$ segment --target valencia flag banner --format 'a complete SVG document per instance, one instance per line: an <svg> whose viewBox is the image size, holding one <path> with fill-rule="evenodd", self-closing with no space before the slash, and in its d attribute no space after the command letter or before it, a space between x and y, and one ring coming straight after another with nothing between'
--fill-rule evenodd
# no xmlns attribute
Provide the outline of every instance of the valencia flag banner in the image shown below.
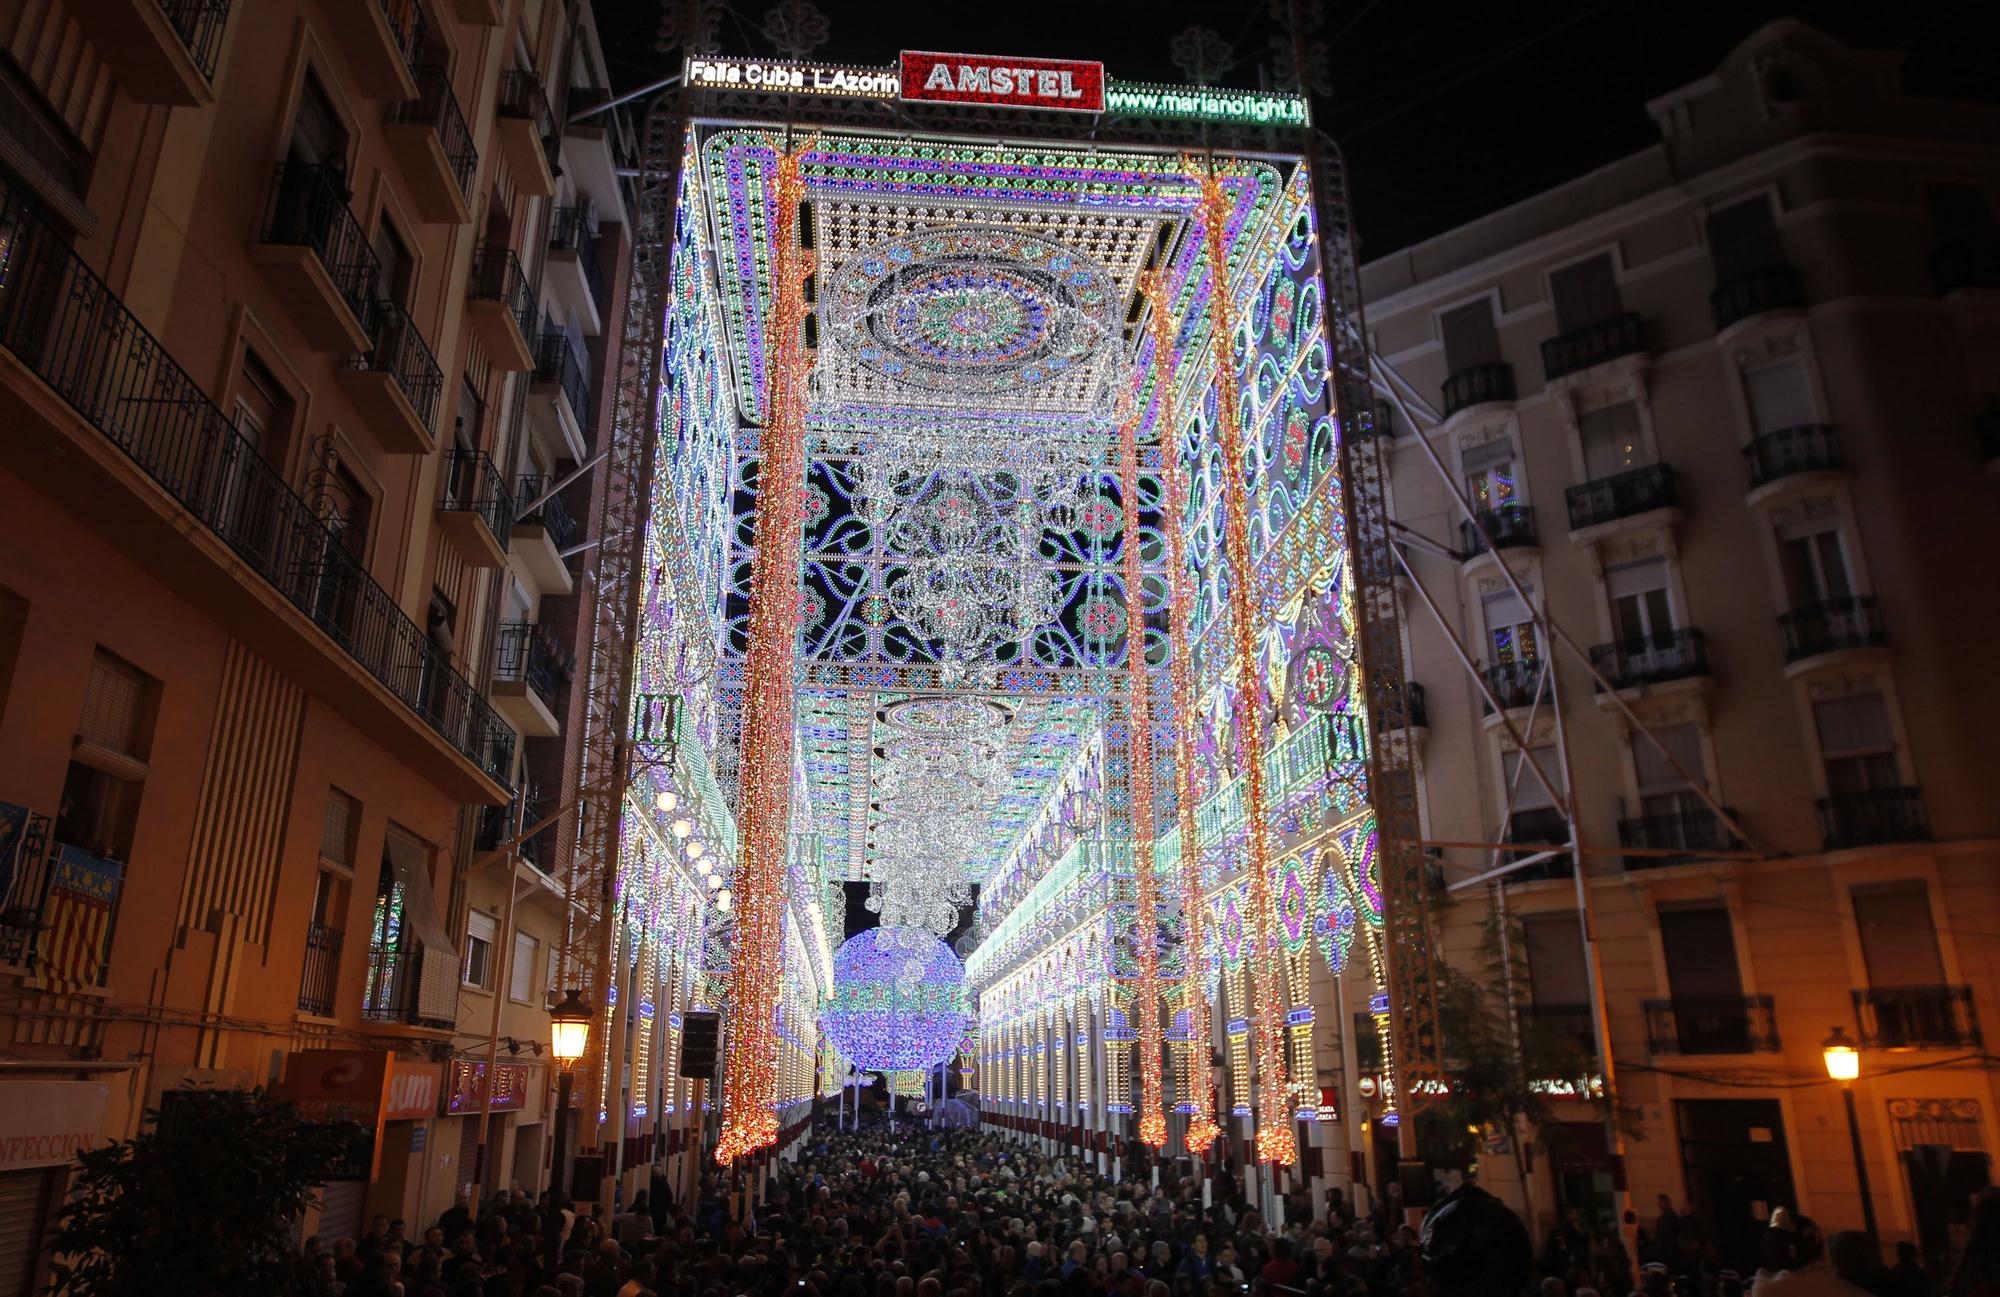
<svg viewBox="0 0 2000 1297"><path fill-rule="evenodd" d="M49 881L41 946L43 978L52 990L66 992L100 983L108 955L111 927L124 869L120 863L99 858L71 845L60 846Z"/></svg>

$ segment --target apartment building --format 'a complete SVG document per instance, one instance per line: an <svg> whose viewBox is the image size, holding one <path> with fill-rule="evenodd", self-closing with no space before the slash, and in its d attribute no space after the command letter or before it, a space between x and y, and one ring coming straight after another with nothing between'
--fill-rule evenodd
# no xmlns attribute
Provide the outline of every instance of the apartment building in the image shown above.
<svg viewBox="0 0 2000 1297"><path fill-rule="evenodd" d="M583 112L609 95L587 0L22 0L0 12L0 609L0 1026L8 1056L0 1114L78 1144L125 1136L179 1089L274 1085L311 1104L357 1074L385 1082L374 1164L331 1186L313 1229L349 1230L368 1209L412 1218L439 1210L469 1183L466 1130L482 1102L493 996L504 993L499 1059L530 1061L494 1077L494 1184L537 1177L550 951L560 946L563 820L496 865L487 860L573 780L581 702L571 677L586 616L575 554L590 538L588 462L604 411L627 255L617 119ZM0 1293L26 1284L67 1153L0 1167Z"/></svg>
<svg viewBox="0 0 2000 1297"><path fill-rule="evenodd" d="M1862 1049L1854 1097L1874 1212L1885 1237L1947 1247L2000 1145L2000 1097L1980 1031L2000 1010L1991 932L2000 916L2000 765L1989 739L2000 701L1987 650L2000 641L2000 565L1980 536L2000 501L1994 422L2000 415L2000 116L1990 107L1907 98L1894 56L1851 49L1806 25L1777 21L1748 36L1706 77L1647 105L1662 134L1657 146L1362 268L1374 344L1442 418L1421 432L1390 408L1393 504L1413 573L1404 601L1425 834L1433 843L1568 844L1566 817L1523 759L1520 745L1573 797L1619 1094L1638 1126L1619 1162L1592 1105L1564 1099L1568 1129L1522 1182L1502 1131L1488 1131L1483 1178L1545 1227L1570 1206L1609 1219L1618 1183L1650 1224L1659 1193L1695 1210L1728 1264L1753 1260L1756 1232L1780 1204L1839 1229L1864 1223L1842 1097L1822 1063L1822 1044L1837 1028ZM1570 854L1561 851L1493 882L1475 880L1517 853L1450 847L1437 852L1449 957L1470 968L1493 913L1525 944L1524 1021L1591 1037L1589 969ZM1559 648L1525 605L1543 609L1585 652Z"/></svg>

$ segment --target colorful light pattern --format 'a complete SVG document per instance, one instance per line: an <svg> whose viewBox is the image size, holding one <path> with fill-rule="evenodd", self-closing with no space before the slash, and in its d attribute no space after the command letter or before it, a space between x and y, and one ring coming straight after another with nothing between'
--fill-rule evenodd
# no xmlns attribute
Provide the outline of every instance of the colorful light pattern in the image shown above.
<svg viewBox="0 0 2000 1297"><path fill-rule="evenodd" d="M915 928L879 927L852 936L833 954L833 994L820 1011L820 1026L835 1050L865 1071L922 1070L948 1060L963 1047L969 1014L964 966L953 951L933 935Z"/></svg>

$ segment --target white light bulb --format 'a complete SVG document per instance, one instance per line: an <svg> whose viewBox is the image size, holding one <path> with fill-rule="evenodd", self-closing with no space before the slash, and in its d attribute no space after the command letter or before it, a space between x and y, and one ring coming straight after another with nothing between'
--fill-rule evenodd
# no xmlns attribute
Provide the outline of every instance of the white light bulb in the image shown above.
<svg viewBox="0 0 2000 1297"><path fill-rule="evenodd" d="M688 840L685 849L685 853L689 859L699 859L703 856L705 849L702 843L698 840Z"/></svg>
<svg viewBox="0 0 2000 1297"><path fill-rule="evenodd" d="M712 867L709 861L703 859L697 861L695 866L699 874L706 876L710 874Z"/></svg>
<svg viewBox="0 0 2000 1297"><path fill-rule="evenodd" d="M656 799L656 806L663 813L670 813L676 808L678 801L676 794L670 790L661 790Z"/></svg>
<svg viewBox="0 0 2000 1297"><path fill-rule="evenodd" d="M727 911L731 908L732 900L731 893L725 890L717 894L716 901L716 905L719 910Z"/></svg>
<svg viewBox="0 0 2000 1297"><path fill-rule="evenodd" d="M690 821L686 819L680 819L673 822L671 826L671 833L678 839L685 839L692 833L693 827Z"/></svg>
<svg viewBox="0 0 2000 1297"><path fill-rule="evenodd" d="M720 888L722 884L722 879L720 875L712 872L706 875L706 882L709 889L714 890Z"/></svg>

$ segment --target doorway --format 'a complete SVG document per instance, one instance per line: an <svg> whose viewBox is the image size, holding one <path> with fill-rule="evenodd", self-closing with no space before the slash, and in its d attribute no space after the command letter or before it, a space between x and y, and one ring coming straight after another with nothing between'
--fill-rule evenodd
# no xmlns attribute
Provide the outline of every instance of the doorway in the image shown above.
<svg viewBox="0 0 2000 1297"><path fill-rule="evenodd" d="M1723 1265L1747 1274L1755 1270L1760 1260L1760 1238L1775 1207L1797 1208L1781 1105L1776 1100L1678 1100L1675 1105L1683 1165L1691 1204L1707 1238L1712 1240Z"/></svg>

